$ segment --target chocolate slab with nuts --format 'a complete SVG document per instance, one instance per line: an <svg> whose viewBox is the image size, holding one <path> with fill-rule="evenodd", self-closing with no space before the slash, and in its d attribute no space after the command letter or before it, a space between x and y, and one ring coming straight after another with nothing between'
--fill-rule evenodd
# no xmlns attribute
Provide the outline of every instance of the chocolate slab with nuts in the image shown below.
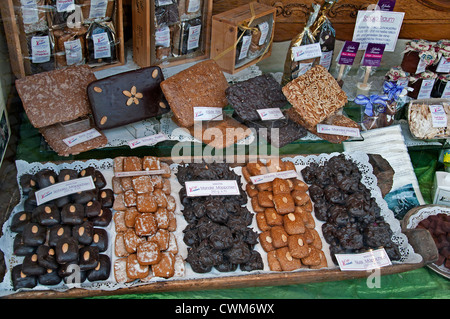
<svg viewBox="0 0 450 319"><path fill-rule="evenodd" d="M118 127L160 115L169 111L169 106L160 88L160 84L164 79L161 69L156 66L125 72L92 82L87 89L89 100L91 104L94 119L96 126L102 130Z"/></svg>

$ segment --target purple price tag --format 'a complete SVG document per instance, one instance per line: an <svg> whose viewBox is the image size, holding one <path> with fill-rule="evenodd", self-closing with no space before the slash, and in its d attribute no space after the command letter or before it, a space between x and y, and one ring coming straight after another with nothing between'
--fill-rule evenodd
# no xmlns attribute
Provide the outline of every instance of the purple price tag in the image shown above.
<svg viewBox="0 0 450 319"><path fill-rule="evenodd" d="M373 43L368 43L364 56L362 64L364 66L378 67L380 65L384 50L386 45L385 44Z"/></svg>
<svg viewBox="0 0 450 319"><path fill-rule="evenodd" d="M379 6L381 11L393 11L396 3L396 0L379 0L377 5Z"/></svg>
<svg viewBox="0 0 450 319"><path fill-rule="evenodd" d="M359 48L359 42L349 41L345 41L344 45L341 51L339 59L338 64L343 65L353 65L355 58Z"/></svg>

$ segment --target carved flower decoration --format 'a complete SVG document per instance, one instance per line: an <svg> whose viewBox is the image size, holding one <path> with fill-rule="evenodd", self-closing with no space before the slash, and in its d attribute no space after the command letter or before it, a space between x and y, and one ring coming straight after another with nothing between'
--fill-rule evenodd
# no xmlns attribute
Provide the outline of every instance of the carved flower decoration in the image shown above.
<svg viewBox="0 0 450 319"><path fill-rule="evenodd" d="M137 91L136 86L132 86L131 90L129 91L125 90L124 89L123 94L128 97L127 103L127 106L129 106L134 103L137 105L139 104L139 99L143 98L143 94L138 92Z"/></svg>

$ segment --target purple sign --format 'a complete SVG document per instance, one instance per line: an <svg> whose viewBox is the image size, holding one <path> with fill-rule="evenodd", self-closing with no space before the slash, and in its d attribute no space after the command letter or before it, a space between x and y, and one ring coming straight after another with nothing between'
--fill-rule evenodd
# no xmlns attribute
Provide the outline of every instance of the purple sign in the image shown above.
<svg viewBox="0 0 450 319"><path fill-rule="evenodd" d="M359 42L349 41L345 41L344 45L341 51L339 59L338 64L343 65L353 65L355 58L359 48Z"/></svg>
<svg viewBox="0 0 450 319"><path fill-rule="evenodd" d="M364 56L362 64L364 66L378 67L380 65L384 50L386 45L385 44L373 43L368 43Z"/></svg>
<svg viewBox="0 0 450 319"><path fill-rule="evenodd" d="M381 11L393 11L395 6L396 0L379 0L377 5L379 6Z"/></svg>

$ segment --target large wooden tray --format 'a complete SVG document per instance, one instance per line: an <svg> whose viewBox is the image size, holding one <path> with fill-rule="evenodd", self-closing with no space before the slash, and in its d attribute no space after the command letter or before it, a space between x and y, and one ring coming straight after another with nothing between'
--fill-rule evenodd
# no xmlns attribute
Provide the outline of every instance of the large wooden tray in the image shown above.
<svg viewBox="0 0 450 319"><path fill-rule="evenodd" d="M187 291L219 289L286 285L323 282L330 281L336 281L360 278L368 278L373 272L359 271L340 271L338 267L332 269L310 270L291 272L267 272L263 273L231 275L209 278L201 278L201 275L194 279L173 279L165 281L161 281L151 282L147 284L114 290L111 291L74 288L64 292L48 290L44 291L40 290L20 292L3 297L9 299L14 299L33 298L37 299L58 298L72 298L128 294L151 293L175 291ZM422 257L422 261L417 263L408 263L394 264L380 269L380 276L400 273L420 268L428 265L436 261L438 257L436 246L429 232L423 229L412 229L403 231L415 252ZM173 162L169 159L161 158L167 162ZM241 164L234 164L230 166L243 165Z"/></svg>

